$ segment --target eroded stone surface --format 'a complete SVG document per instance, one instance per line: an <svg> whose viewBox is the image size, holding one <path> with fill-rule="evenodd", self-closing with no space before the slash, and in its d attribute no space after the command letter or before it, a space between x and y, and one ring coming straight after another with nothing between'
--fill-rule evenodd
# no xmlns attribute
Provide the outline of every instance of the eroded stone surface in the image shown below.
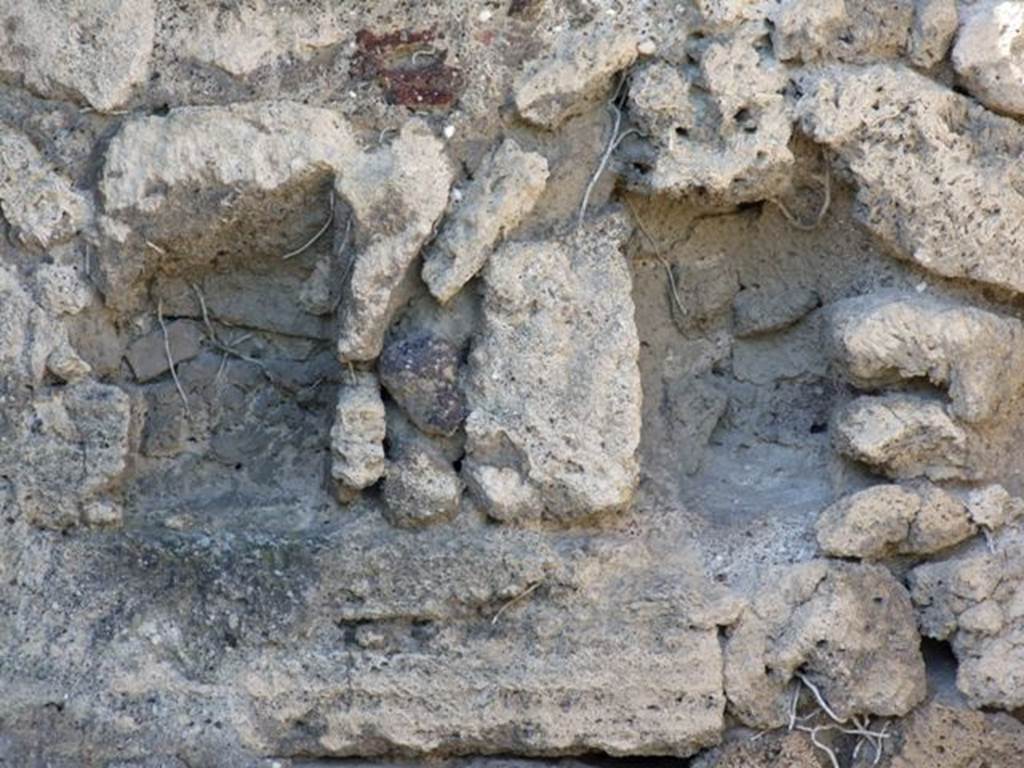
<svg viewBox="0 0 1024 768"><path fill-rule="evenodd" d="M971 463L971 441L969 433L947 414L941 403L908 394L895 394L880 396L862 396L840 409L833 417L831 431L833 444L840 453L852 459L863 462L893 478L927 477L933 480L973 479L978 471Z"/></svg>
<svg viewBox="0 0 1024 768"><path fill-rule="evenodd" d="M463 195L462 202L442 228L436 241L426 254L422 274L433 295L441 302L446 302L479 271L496 243L515 228L531 210L544 190L548 175L548 163L539 153L524 151L514 139L507 138L486 160Z"/></svg>
<svg viewBox="0 0 1024 768"><path fill-rule="evenodd" d="M565 521L598 513L622 510L630 501L637 481L636 449L639 441L641 392L637 366L638 342L633 317L630 276L619 247L631 230L623 213L611 213L589 222L580 233L556 240L507 243L492 256L484 273L485 289L483 323L471 354L468 386L467 453L463 471L469 486L491 516L503 520L543 517Z"/></svg>
<svg viewBox="0 0 1024 768"><path fill-rule="evenodd" d="M413 423L427 434L452 435L462 424L466 416L465 400L459 384L460 355L458 349L448 341L428 332L420 331L393 340L385 348L378 362L378 371L383 385L403 409Z"/></svg>
<svg viewBox="0 0 1024 768"><path fill-rule="evenodd" d="M0 76L9 81L23 82L28 88L46 98L71 99L85 103L98 111L109 112L124 104L147 76L154 43L156 3L152 0L63 0L56 2L29 0L7 0L0 14Z"/></svg>
<svg viewBox="0 0 1024 768"><path fill-rule="evenodd" d="M873 389L905 380L925 377L935 385L948 387L953 415L969 422L983 421L991 417L1024 387L1024 328L1018 320L972 307L961 306L918 294L883 294L848 299L834 305L831 312L831 340L834 358L847 378L859 388Z"/></svg>
<svg viewBox="0 0 1024 768"><path fill-rule="evenodd" d="M966 695L972 707L990 706L1011 709L1024 705L1024 604L1021 599L1024 576L1024 536L1019 525L1008 527L992 538L991 551L981 544L948 559L919 566L910 573L911 595L917 608L922 634L941 640L950 640L959 662L957 669L957 687Z"/></svg>
<svg viewBox="0 0 1024 768"><path fill-rule="evenodd" d="M1024 201L1017 162L1010 160L1024 152L1024 128L1009 119L998 117L933 81L898 65L880 65L862 68L837 66L811 71L801 78L803 95L796 107L805 131L816 141L829 147L848 169L857 188L857 215L866 226L890 246L894 254L940 275L977 281L1017 291L1024 290L1024 263L1018 256L1024 242Z"/></svg>
<svg viewBox="0 0 1024 768"><path fill-rule="evenodd" d="M893 768L917 768L922 765L937 768L955 768L977 764L1000 768L1009 768L1019 762L1024 745L1024 727L1018 720L1003 714L984 713L931 701L910 715L901 727L901 740L889 764Z"/></svg>
<svg viewBox="0 0 1024 768"><path fill-rule="evenodd" d="M380 386L375 375L365 372L351 372L342 382L339 388L334 423L331 432L331 444L333 459L331 474L345 489L360 490L377 482L385 473L385 461L383 445L386 431L385 410L380 394Z"/></svg>
<svg viewBox="0 0 1024 768"><path fill-rule="evenodd" d="M70 182L45 163L38 150L27 137L0 123L0 212L13 229L14 236L23 243L44 249L68 239L85 225L89 211L85 198L71 187Z"/></svg>
<svg viewBox="0 0 1024 768"><path fill-rule="evenodd" d="M403 451L399 458L388 466L383 491L387 519L395 525L402 527L422 527L451 519L457 513L462 491L462 483L452 465L437 452L425 448L413 447Z"/></svg>
<svg viewBox="0 0 1024 768"><path fill-rule="evenodd" d="M1024 114L1024 5L1006 0L984 0L965 9L952 53L952 61L957 73L973 96L993 110L1016 115Z"/></svg>
<svg viewBox="0 0 1024 768"><path fill-rule="evenodd" d="M769 575L728 636L725 646L725 680L730 709L743 723L760 728L778 727L788 722L789 685L796 671L802 670L820 689L838 716L845 719L855 714L899 715L909 712L925 696L925 673L910 600L904 588L882 567L815 560Z"/></svg>

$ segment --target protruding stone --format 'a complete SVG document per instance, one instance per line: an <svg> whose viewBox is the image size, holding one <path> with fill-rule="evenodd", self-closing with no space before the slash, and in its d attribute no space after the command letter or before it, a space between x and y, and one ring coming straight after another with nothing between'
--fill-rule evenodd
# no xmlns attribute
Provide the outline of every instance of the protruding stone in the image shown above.
<svg viewBox="0 0 1024 768"><path fill-rule="evenodd" d="M92 291L76 269L62 264L46 264L40 266L35 273L36 288L40 305L51 312L58 314L75 315L82 311L89 303L92 297Z"/></svg>
<svg viewBox="0 0 1024 768"><path fill-rule="evenodd" d="M969 437L966 431L951 419L940 403L909 395L860 396L834 415L831 432L833 444L840 453L852 459L863 462L891 477L903 479L923 476L933 480L974 479L976 472L969 462Z"/></svg>
<svg viewBox="0 0 1024 768"><path fill-rule="evenodd" d="M484 323L471 354L468 394L467 451L463 470L469 486L489 515L505 520L543 517L564 521L625 508L630 501L639 475L635 455L639 443L641 396L638 362L639 343L633 317L630 271L619 248L631 230L626 217L618 211L589 222L582 232L555 240L504 244L491 258L485 271Z"/></svg>
<svg viewBox="0 0 1024 768"><path fill-rule="evenodd" d="M959 23L959 19L956 0L916 0L913 27L909 52L912 63L919 67L930 68L942 61L948 52Z"/></svg>
<svg viewBox="0 0 1024 768"><path fill-rule="evenodd" d="M829 52L833 42L847 22L847 10L844 0L782 0L770 14L772 47L779 59L785 61L796 59L806 62L813 62Z"/></svg>
<svg viewBox="0 0 1024 768"><path fill-rule="evenodd" d="M952 53L952 61L958 76L974 97L993 110L1014 115L1024 115L1024 4L1016 0L984 0L965 9Z"/></svg>
<svg viewBox="0 0 1024 768"><path fill-rule="evenodd" d="M1024 247L1024 193L1017 158L1024 153L1024 127L1010 119L997 116L934 81L898 64L864 67L833 66L806 70L799 80L802 95L796 107L805 131L813 140L828 147L857 188L856 216L889 247L892 253L940 276L973 280L1024 293L1024 260L1018 257Z"/></svg>
<svg viewBox="0 0 1024 768"><path fill-rule="evenodd" d="M528 66L517 79L514 85L514 101L519 114L528 122L553 131L570 117L582 112L599 92L609 84L615 74L631 65L637 59L639 38L630 31L596 23L580 29L566 29L553 41L550 54Z"/></svg>
<svg viewBox="0 0 1024 768"><path fill-rule="evenodd" d="M340 308L338 355L342 362L372 360L380 354L385 334L395 310L401 301L400 288L422 247L430 237L447 206L449 190L454 179L453 169L444 152L444 143L436 138L425 123L414 120L407 123L392 144L371 154L357 173L340 175L336 188L339 196L351 203L355 220L355 254L349 280L345 287Z"/></svg>
<svg viewBox="0 0 1024 768"><path fill-rule="evenodd" d="M998 484L991 484L986 486L970 490L965 494L965 502L970 516L973 522L989 531L993 531L1020 517L1024 514L1024 502L1019 498L1011 496L1005 488Z"/></svg>
<svg viewBox="0 0 1024 768"><path fill-rule="evenodd" d="M900 738L894 745L895 752L889 764L890 768L958 768L962 766L989 766L993 768L1010 768L1018 764L1024 751L1024 726L1018 719L1006 714L980 712L953 706L934 700L916 710L899 724Z"/></svg>
<svg viewBox="0 0 1024 768"><path fill-rule="evenodd" d="M394 525L407 528L422 527L449 520L457 513L462 490L462 483L451 464L438 454L424 447L414 447L407 450L388 466L383 488L386 518Z"/></svg>
<svg viewBox="0 0 1024 768"><path fill-rule="evenodd" d="M385 458L383 444L386 432L385 410L376 376L371 373L357 371L345 373L339 388L334 424L331 431L332 461L332 476L345 490L356 491L369 487L378 481L385 473Z"/></svg>
<svg viewBox="0 0 1024 768"><path fill-rule="evenodd" d="M126 357L137 381L145 383L168 372L172 363L176 365L181 362L194 358L201 352L204 333L201 324L188 320L176 320L171 322L166 322L166 338L162 329L158 328L138 339L130 345L126 353Z"/></svg>
<svg viewBox="0 0 1024 768"><path fill-rule="evenodd" d="M156 3L152 0L62 0L58 2L39 2L35 0L6 0L0 12L0 78L20 82L43 97L53 99L71 99L86 103L98 111L109 112L124 104L137 86L148 76L156 26Z"/></svg>
<svg viewBox="0 0 1024 768"><path fill-rule="evenodd" d="M415 332L390 342L379 359L378 368L381 382L415 425L428 434L451 435L462 425L466 415L465 401L458 383L460 358L459 350L445 340L427 332Z"/></svg>
<svg viewBox="0 0 1024 768"><path fill-rule="evenodd" d="M725 645L725 685L732 712L750 727L771 728L786 725L791 694L789 685L800 670L817 686L840 719L862 714L893 716L905 714L924 698L926 690L925 670L911 603L902 585L883 567L815 560L770 574L729 635Z"/></svg>
<svg viewBox="0 0 1024 768"><path fill-rule="evenodd" d="M434 296L441 302L446 302L480 270L496 243L514 229L532 209L544 190L548 176L548 163L541 154L522 150L514 139L508 138L488 157L477 171L459 206L446 222L432 247L426 252L422 275Z"/></svg>
<svg viewBox="0 0 1024 768"><path fill-rule="evenodd" d="M824 552L833 556L877 559L903 554L930 554L964 541L978 531L963 501L952 494L928 483L910 486L891 485L877 485L844 497L824 510L816 525L818 542Z"/></svg>
<svg viewBox="0 0 1024 768"><path fill-rule="evenodd" d="M926 377L935 385L948 387L954 415L969 422L983 421L993 416L1002 404L1024 389L1024 326L1017 320L968 306L961 306L923 295L882 293L848 299L837 303L830 313L832 346L835 359L851 383L859 387L872 389L906 380Z"/></svg>
<svg viewBox="0 0 1024 768"><path fill-rule="evenodd" d="M10 225L16 238L23 243L37 248L46 249L67 240L85 225L89 211L85 198L73 188L68 180L54 171L43 159L39 152L27 137L0 123L0 212ZM0 44L0 61L4 55L4 46Z"/></svg>

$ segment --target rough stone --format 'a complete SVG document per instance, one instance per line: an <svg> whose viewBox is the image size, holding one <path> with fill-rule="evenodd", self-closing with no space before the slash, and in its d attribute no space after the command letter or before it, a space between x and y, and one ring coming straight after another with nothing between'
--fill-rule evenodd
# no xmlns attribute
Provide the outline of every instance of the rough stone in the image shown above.
<svg viewBox="0 0 1024 768"><path fill-rule="evenodd" d="M1017 320L972 307L953 304L923 295L880 293L840 301L831 308L830 338L834 358L847 378L857 387L875 389L904 380L926 377L932 384L949 388L952 415L969 422L984 421L994 416L1005 402L1017 395L1024 386L1024 326Z"/></svg>
<svg viewBox="0 0 1024 768"><path fill-rule="evenodd" d="M76 100L102 112L112 112L129 100L135 88L147 78L154 44L156 4L153 0L71 0L39 2L35 0L6 0L0 22L0 78L23 83L34 92L46 98Z"/></svg>
<svg viewBox="0 0 1024 768"><path fill-rule="evenodd" d="M423 527L450 520L457 513L462 491L462 484L452 465L436 452L421 448L415 448L406 451L388 466L383 488L386 518L394 525L405 528Z"/></svg>
<svg viewBox="0 0 1024 768"><path fill-rule="evenodd" d="M476 172L473 181L464 192L461 204L446 221L435 242L426 253L422 273L423 279L439 302L448 302L482 267L495 244L513 230L532 209L545 189L549 166L543 155L523 150L514 139L508 138L490 155Z"/></svg>
<svg viewBox="0 0 1024 768"><path fill-rule="evenodd" d="M516 79L513 88L515 106L520 116L531 123L553 131L569 118L585 110L611 81L615 74L629 67L637 59L639 39L633 32L600 23L595 23L579 29L566 29L552 41L549 54L528 65Z"/></svg>
<svg viewBox="0 0 1024 768"><path fill-rule="evenodd" d="M383 443L386 431L385 410L376 376L366 372L355 372L345 378L339 387L334 423L330 434L333 459L331 474L347 490L361 490L377 482L385 473L386 466Z"/></svg>
<svg viewBox="0 0 1024 768"><path fill-rule="evenodd" d="M1024 129L1014 121L993 114L935 82L899 65L880 65L860 68L836 66L810 71L801 78L802 96L796 107L806 134L832 151L849 173L857 189L856 216L898 256L939 275L982 282L1019 292L1024 290L1024 263L1017 256L1024 240L1024 192L1015 158L1024 152Z"/></svg>
<svg viewBox="0 0 1024 768"><path fill-rule="evenodd" d="M459 351L450 342L426 332L419 332L392 340L385 348L378 362L378 373L384 386L416 426L428 434L451 435L461 426L466 416L465 400L458 383L460 363Z"/></svg>
<svg viewBox="0 0 1024 768"><path fill-rule="evenodd" d="M788 187L794 158L788 146L792 131L792 120L782 92L787 76L785 70L773 57L762 54L758 47L762 32L755 24L729 38L709 44L700 57L700 75L692 75L685 88L675 81L677 76L661 66L631 83L629 94L631 107L635 104L643 122L658 130L642 142L641 161L623 169L623 174L638 189L650 194L707 197L717 203L744 203L775 196ZM663 100L675 91L683 96L672 109Z"/></svg>
<svg viewBox="0 0 1024 768"><path fill-rule="evenodd" d="M733 316L735 332L738 337L780 331L799 321L820 304L820 299L817 293L812 289L800 286L787 287L780 291L758 288L745 288L736 293L733 302Z"/></svg>
<svg viewBox="0 0 1024 768"><path fill-rule="evenodd" d="M821 58L823 54L831 48L831 43L839 34L847 21L847 10L844 0L785 0L776 6L770 16L772 23L771 35L773 48L778 58L784 61L795 59L810 62Z"/></svg>
<svg viewBox="0 0 1024 768"><path fill-rule="evenodd" d="M171 322L166 322L166 347L164 331L159 328L138 339L127 348L126 357L137 381L145 383L170 371L171 361L175 364L194 358L201 352L203 347L204 333L202 326L195 322L187 320L176 320ZM170 361L168 357L168 348L170 352Z"/></svg>
<svg viewBox="0 0 1024 768"><path fill-rule="evenodd" d="M821 768L816 749L806 734L798 732L777 732L765 734L755 741L748 736L744 736L703 753L692 762L692 768Z"/></svg>
<svg viewBox="0 0 1024 768"><path fill-rule="evenodd" d="M35 276L37 300L40 305L51 313L72 315L79 314L92 300L92 291L74 268L59 264L43 264L36 271Z"/></svg>
<svg viewBox="0 0 1024 768"><path fill-rule="evenodd" d="M249 259L253 253L283 254L311 238L330 211L307 209L310 196L324 195L337 170L358 165L363 156L346 122L336 112L288 102L253 102L220 107L180 107L165 115L128 120L112 140L106 155L100 187L103 203L102 228L112 244L101 252L99 264L107 306L127 309L137 304L146 281L156 272L171 274L207 269L215 258Z"/></svg>
<svg viewBox="0 0 1024 768"><path fill-rule="evenodd" d="M118 512L106 494L115 488L126 465L130 412L129 397L117 387L91 381L39 393L28 407L13 412L0 443L0 473L12 483L19 511L33 525L50 528L62 528L82 523L106 525L116 522Z"/></svg>
<svg viewBox="0 0 1024 768"><path fill-rule="evenodd" d="M889 764L890 768L918 768L923 765L932 768L959 768L963 766L988 766L992 768L1010 768L1019 763L1024 747L1024 726L1016 719L1004 714L978 712L932 700L912 713L901 725L901 738Z"/></svg>
<svg viewBox="0 0 1024 768"><path fill-rule="evenodd" d="M919 614L919 625L924 635L940 640L950 640L958 660L957 685L972 707L1020 708L1024 703L1024 604L1021 599L1024 576L1024 532L1015 524L1004 529L992 537L991 550L980 544L948 559L919 565L909 575L911 594Z"/></svg>
<svg viewBox="0 0 1024 768"><path fill-rule="evenodd" d="M972 521L982 528L993 531L1020 517L1024 512L1024 502L1019 498L1011 496L1005 488L998 484L991 484L978 488L972 489L965 494L965 502Z"/></svg>
<svg viewBox="0 0 1024 768"><path fill-rule="evenodd" d="M424 122L409 121L391 145L370 154L356 173L342 175L337 179L337 194L352 205L355 222L355 253L349 280L345 287L340 308L338 355L342 362L371 360L379 356L390 321L402 298L400 287L409 274L414 261L445 211L455 174L444 152L444 146Z"/></svg>
<svg viewBox="0 0 1024 768"><path fill-rule="evenodd" d="M1024 5L1010 0L984 0L964 9L952 54L952 62L958 76L973 96L986 106L996 111L1016 115L1024 115Z"/></svg>
<svg viewBox="0 0 1024 768"><path fill-rule="evenodd" d="M970 459L971 445L969 432L952 420L940 403L908 394L895 394L880 396L861 396L834 413L830 432L835 450L851 459L865 463L890 477L901 479L924 476L932 480L974 479L977 472Z"/></svg>
<svg viewBox="0 0 1024 768"><path fill-rule="evenodd" d="M12 228L14 236L21 242L34 247L45 249L67 240L85 225L89 214L89 207L85 198L73 188L70 182L46 163L36 148L27 137L0 123L0 212ZM0 67L4 54L0 51Z"/></svg>
<svg viewBox="0 0 1024 768"><path fill-rule="evenodd" d="M977 532L977 526L964 503L954 495L936 486L927 483L910 486L877 485L844 497L823 511L816 524L818 542L824 552L832 556L877 559L903 554L921 555L930 554L964 541Z"/></svg>
<svg viewBox="0 0 1024 768"><path fill-rule="evenodd" d="M914 24L909 52L911 62L917 67L930 68L944 60L948 52L959 23L959 19L956 0L918 0L915 4Z"/></svg>
<svg viewBox="0 0 1024 768"><path fill-rule="evenodd" d="M724 676L730 710L746 725L759 728L780 727L788 722L789 685L799 670L815 683L838 716L844 720L858 713L889 716L906 714L925 697L925 671L912 606L904 588L885 569L874 566L816 560L786 568L767 577L727 637L724 652Z"/></svg>
<svg viewBox="0 0 1024 768"><path fill-rule="evenodd" d="M633 318L630 275L620 247L631 230L624 215L617 211L590 222L581 233L558 240L507 243L492 256L484 273L485 291L483 325L471 352L467 396L469 409L464 477L490 516L503 520L543 517L563 521L626 508L637 482L636 450L639 442L641 395L637 358L639 344Z"/></svg>

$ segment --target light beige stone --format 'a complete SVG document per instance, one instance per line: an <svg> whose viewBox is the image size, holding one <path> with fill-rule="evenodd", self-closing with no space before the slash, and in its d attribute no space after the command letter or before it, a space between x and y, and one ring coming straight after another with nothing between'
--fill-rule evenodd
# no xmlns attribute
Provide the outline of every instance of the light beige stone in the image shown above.
<svg viewBox="0 0 1024 768"><path fill-rule="evenodd" d="M984 0L965 8L952 52L952 62L958 76L977 99L993 110L1013 115L1024 115L1024 5L1013 0Z"/></svg>

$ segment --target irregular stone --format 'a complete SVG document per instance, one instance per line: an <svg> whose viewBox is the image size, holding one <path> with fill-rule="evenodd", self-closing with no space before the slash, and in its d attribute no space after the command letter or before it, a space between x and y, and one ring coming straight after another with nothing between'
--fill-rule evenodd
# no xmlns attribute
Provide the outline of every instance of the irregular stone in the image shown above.
<svg viewBox="0 0 1024 768"><path fill-rule="evenodd" d="M998 484L991 484L983 487L972 489L965 494L965 501L971 520L979 526L989 531L993 531L1019 518L1024 512L1024 502L1020 498L1012 497L1004 487Z"/></svg>
<svg viewBox="0 0 1024 768"><path fill-rule="evenodd" d="M190 435L189 424L189 415L173 382L166 382L147 387L145 391L145 403L146 409L140 450L143 455L157 457L175 456L185 450L187 440Z"/></svg>
<svg viewBox="0 0 1024 768"><path fill-rule="evenodd" d="M45 98L73 100L86 103L100 112L112 112L129 100L134 89L148 77L155 32L155 0L70 0L41 3L36 0L6 0L0 21L0 79L18 81Z"/></svg>
<svg viewBox="0 0 1024 768"><path fill-rule="evenodd" d="M527 66L518 76L513 86L513 98L519 115L532 124L551 130L555 129L569 118L584 111L611 81L614 75L630 66L637 59L639 38L630 31L596 23L580 29L566 29L552 41L551 53Z"/></svg>
<svg viewBox="0 0 1024 768"><path fill-rule="evenodd" d="M454 180L454 171L444 152L444 145L422 121L407 122L392 145L369 155L357 172L340 176L336 184L337 194L351 204L355 223L355 253L349 280L345 287L339 313L338 357L342 362L371 360L379 356L390 320L402 299L400 288L420 250L431 236L447 205L449 190Z"/></svg>
<svg viewBox="0 0 1024 768"><path fill-rule="evenodd" d="M695 105L691 98L691 84L684 76L680 68L662 60L654 60L644 65L638 65L630 77L629 100L631 118L643 133L650 136L664 134L680 125L693 126L695 118Z"/></svg>
<svg viewBox="0 0 1024 768"><path fill-rule="evenodd" d="M673 82L676 78L661 67L631 84L629 95L631 110L634 104L645 122L661 129L639 143L643 148L643 161L630 163L621 171L639 191L676 196L704 196L722 204L758 201L778 194L788 188L794 157L788 146L793 124L782 93L788 76L778 61L760 51L761 26L754 25L743 28L731 37L708 44L701 57L699 74L690 75L700 87L686 87L684 96L671 112L664 103L666 86L673 93L685 90Z"/></svg>
<svg viewBox="0 0 1024 768"><path fill-rule="evenodd" d="M1018 258L1024 238L1024 190L1014 158L1024 152L1024 128L1012 120L995 115L937 83L897 64L860 68L836 66L807 71L800 79L801 97L796 107L806 134L829 148L847 170L858 191L854 214L897 255L941 276L969 279L1017 291L1024 291L1024 260Z"/></svg>
<svg viewBox="0 0 1024 768"><path fill-rule="evenodd" d="M901 479L923 476L933 480L974 479L979 471L970 462L969 434L951 419L940 403L911 395L895 394L882 396L861 396L834 413L831 430L832 442L837 451L851 459L863 462L891 477Z"/></svg>
<svg viewBox="0 0 1024 768"><path fill-rule="evenodd" d="M462 483L451 464L435 452L425 449L415 448L405 452L388 466L383 488L385 507L385 517L394 525L405 528L424 527L449 520L457 514L462 490Z"/></svg>
<svg viewBox="0 0 1024 768"><path fill-rule="evenodd" d="M86 199L71 187L71 183L48 165L27 137L0 123L0 211L11 227L13 234L20 242L37 248L46 249L69 239L85 225L90 210ZM2 66L4 46L0 45L0 66Z"/></svg>
<svg viewBox="0 0 1024 768"><path fill-rule="evenodd" d="M822 768L816 748L806 734L796 731L779 731L765 734L756 740L746 736L713 748L697 756L691 764L692 768ZM818 734L819 740L824 740L826 733Z"/></svg>
<svg viewBox="0 0 1024 768"><path fill-rule="evenodd" d="M993 768L1011 768L1019 763L1021 755L1024 751L1024 727L1019 720L1005 714L979 712L964 708L954 707L932 699L899 723L900 737L890 762L890 768L959 768L969 766L989 766Z"/></svg>
<svg viewBox="0 0 1024 768"><path fill-rule="evenodd" d="M90 302L92 293L88 285L79 275L78 271L69 266L57 264L44 264L37 269L35 275L36 288L39 304L52 313L74 315L82 311Z"/></svg>
<svg viewBox="0 0 1024 768"><path fill-rule="evenodd" d="M993 110L1014 115L1024 115L1024 6L1011 0L985 0L965 8L952 53L952 62L958 76L973 96Z"/></svg>
<svg viewBox="0 0 1024 768"><path fill-rule="evenodd" d="M383 444L386 431L385 411L376 376L371 373L357 371L345 376L339 386L334 424L331 431L332 465L331 475L344 489L358 491L376 483L385 474L385 460Z"/></svg>
<svg viewBox="0 0 1024 768"><path fill-rule="evenodd" d="M773 573L761 586L727 637L724 652L726 693L731 711L744 723L755 728L772 728L787 724L791 681L799 670L816 685L840 719L862 714L890 716L906 714L925 697L926 687L924 663L921 656L912 605L904 588L882 567L814 559Z"/></svg>
<svg viewBox="0 0 1024 768"><path fill-rule="evenodd" d="M544 190L548 176L548 164L543 155L522 150L514 139L508 138L488 157L474 175L473 181L466 190L460 205L445 223L433 245L425 255L422 277L435 297L445 303L480 270L496 243L514 229L532 209Z"/></svg>
<svg viewBox="0 0 1024 768"><path fill-rule="evenodd" d="M580 234L555 240L504 244L491 258L484 272L485 288L483 326L472 348L467 396L469 409L464 477L488 514L501 521L541 517L563 521L626 508L639 477L635 453L640 439L641 391L637 361L639 343L633 317L630 272L619 248L632 228L621 211L593 220Z"/></svg>
<svg viewBox="0 0 1024 768"><path fill-rule="evenodd" d="M63 528L81 523L112 525L120 515L105 495L116 486L126 465L130 408L128 396L119 387L92 382L84 382L50 390L37 396L27 407L13 412L9 428L0 440L0 475L11 479L20 512L34 525L50 528Z"/></svg>
<svg viewBox="0 0 1024 768"><path fill-rule="evenodd" d="M330 210L309 206L310 197L328 194L325 188L342 168L358 176L363 156L347 124L333 111L287 102L251 102L219 107L180 107L165 115L128 120L110 142L99 187L105 215L99 221L111 244L100 252L100 276L108 306L121 310L138 305L146 281L154 273L191 275L223 258L248 259L254 253L281 255L308 241L321 227Z"/></svg>
<svg viewBox="0 0 1024 768"><path fill-rule="evenodd" d="M956 0L917 0L915 4L914 22L909 53L911 62L917 67L930 68L944 60L951 44L959 23L959 18Z"/></svg>
<svg viewBox="0 0 1024 768"><path fill-rule="evenodd" d="M778 290L759 288L743 288L735 296L733 302L734 333L739 337L779 331L797 322L821 304L817 291L799 285Z"/></svg>
<svg viewBox="0 0 1024 768"><path fill-rule="evenodd" d="M832 41L838 37L847 21L847 10L844 0L782 0L770 14L772 47L777 57L784 61L796 59L811 63L830 50Z"/></svg>
<svg viewBox="0 0 1024 768"><path fill-rule="evenodd" d="M40 383L48 370L63 381L76 381L89 373L90 367L77 354L71 345L65 324L34 302L21 285L16 273L0 267L0 393L17 383L33 385Z"/></svg>
<svg viewBox="0 0 1024 768"><path fill-rule="evenodd" d="M244 77L285 57L306 61L318 51L341 42L346 36L346 27L340 15L326 10L319 13L315 7L299 7L272 5L263 0L230 6L198 7L186 25L170 38L169 44L182 56L213 65L235 76Z"/></svg>
<svg viewBox="0 0 1024 768"><path fill-rule="evenodd" d="M1024 599L1024 531L1016 525L1005 528L991 539L991 549L978 545L946 560L920 565L909 574L909 582L922 633L938 640L949 640L959 663L957 669L957 686L972 707L998 707L1012 710L1024 706Z"/></svg>
<svg viewBox="0 0 1024 768"><path fill-rule="evenodd" d="M1017 320L972 307L958 305L923 295L880 293L843 300L834 305L830 314L830 337L833 354L844 374L855 386L871 389L925 376L936 386L948 387L953 415L969 422L980 422L992 417L1003 403L1024 389L1024 326Z"/></svg>
<svg viewBox="0 0 1024 768"><path fill-rule="evenodd" d="M462 424L466 416L465 400L458 383L460 356L458 349L445 340L428 332L417 332L396 339L387 345L378 362L378 373L384 386L417 427L429 434L452 435Z"/></svg>
<svg viewBox="0 0 1024 768"><path fill-rule="evenodd" d="M877 559L903 554L923 555L933 553L965 540L977 532L977 526L968 513L968 509L960 499L936 486L926 483L912 486L877 485L844 497L824 510L816 524L818 542L823 552L832 556Z"/></svg>
<svg viewBox="0 0 1024 768"><path fill-rule="evenodd" d="M166 341L163 329L158 328L133 342L126 351L126 357L137 381L144 383L167 373L170 369L172 360L175 365L195 357L203 350L204 330L200 324L189 320L176 320L171 322L166 322ZM170 352L170 361L168 357L168 348Z"/></svg>

